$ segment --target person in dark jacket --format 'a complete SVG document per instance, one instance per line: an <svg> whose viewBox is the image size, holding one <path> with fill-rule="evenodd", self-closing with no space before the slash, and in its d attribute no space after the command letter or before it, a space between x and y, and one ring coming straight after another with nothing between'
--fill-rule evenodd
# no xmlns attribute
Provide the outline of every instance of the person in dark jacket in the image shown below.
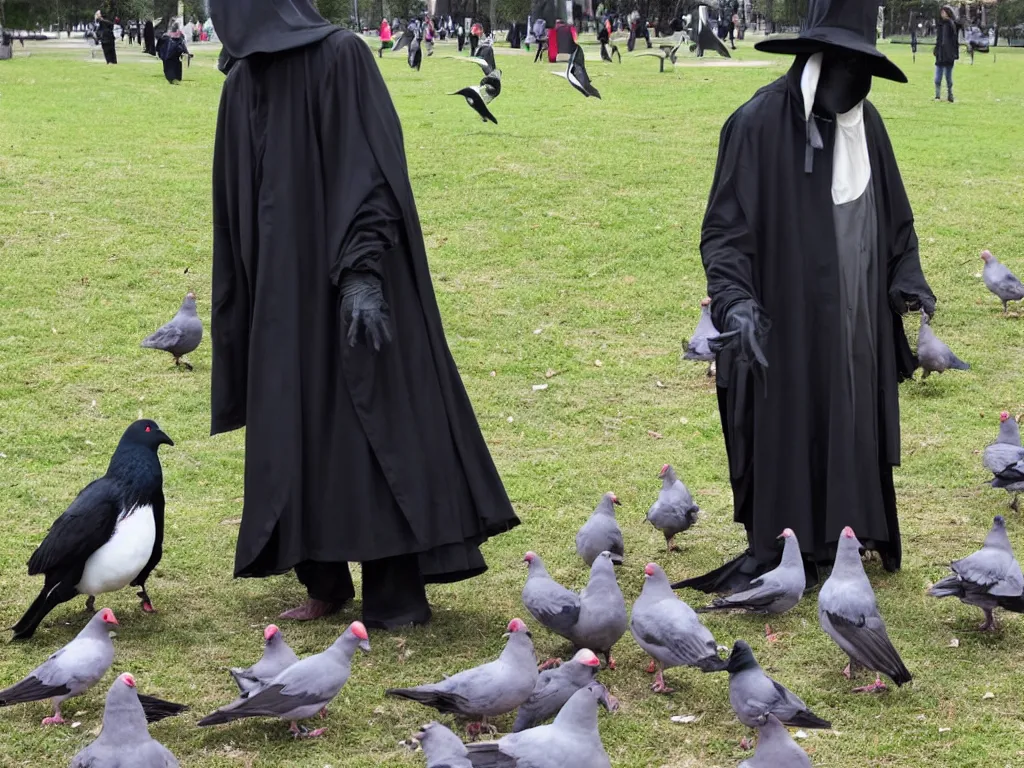
<svg viewBox="0 0 1024 768"><path fill-rule="evenodd" d="M947 88L947 98L950 103L954 102L953 87L953 69L955 61L959 58L959 47L957 29L954 21L955 15L951 6L945 4L940 10L940 21L937 28L936 43L934 50L935 60L935 100L940 100L941 82L945 76Z"/></svg>
<svg viewBox="0 0 1024 768"><path fill-rule="evenodd" d="M114 35L113 28L113 23L102 16L102 12L97 10L95 15L96 33L98 41L103 49L105 60L107 64L117 64Z"/></svg>
<svg viewBox="0 0 1024 768"><path fill-rule="evenodd" d="M175 21L171 25L170 30L162 36L157 45L158 56L162 62L165 77L169 83L173 84L182 80L182 56L191 56L188 50L183 32L181 31L179 23Z"/></svg>

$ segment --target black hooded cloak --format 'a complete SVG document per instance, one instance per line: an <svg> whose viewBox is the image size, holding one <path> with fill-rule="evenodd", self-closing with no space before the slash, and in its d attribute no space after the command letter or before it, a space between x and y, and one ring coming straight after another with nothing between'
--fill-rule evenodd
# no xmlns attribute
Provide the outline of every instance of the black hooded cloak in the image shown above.
<svg viewBox="0 0 1024 768"><path fill-rule="evenodd" d="M933 296L921 270L913 216L885 127L871 102L864 102L865 131L871 168L870 193L876 212L879 268L875 272L869 333L874 335L877 424L858 429L842 373L846 369L840 306L841 283L831 190L835 122L817 119L824 148L813 152L812 171L807 173L807 132L800 78L807 56L799 57L788 74L764 88L730 117L721 133L717 167L703 226L701 247L715 327L724 328L731 305L754 297L772 321L764 352L771 363L764 382L755 378L749 363L738 359L736 347L728 347L718 355L718 397L734 495L735 519L747 529L751 555L762 564L777 558L776 538L786 526L795 530L805 556L819 562L831 561L842 528L850 524L868 549L879 551L890 568L899 568L901 548L892 471L900 462L898 381L911 376L917 364L904 334L901 313L906 312L905 297Z"/></svg>
<svg viewBox="0 0 1024 768"><path fill-rule="evenodd" d="M143 37L144 53L154 56L157 56L156 44L153 24L151 20L147 20L144 26L142 36Z"/></svg>
<svg viewBox="0 0 1024 768"><path fill-rule="evenodd" d="M305 2L221 1L211 12L231 66L221 97L214 156L214 220L212 433L246 427L245 502L236 553L235 576L261 576L284 572L303 562L362 562L416 553L426 582L455 581L485 570L478 544L518 523L482 436L444 337L407 170L401 126L371 51L358 36L325 23ZM349 347L338 285L350 269L379 275L390 311L393 341L376 353L363 343Z"/></svg>

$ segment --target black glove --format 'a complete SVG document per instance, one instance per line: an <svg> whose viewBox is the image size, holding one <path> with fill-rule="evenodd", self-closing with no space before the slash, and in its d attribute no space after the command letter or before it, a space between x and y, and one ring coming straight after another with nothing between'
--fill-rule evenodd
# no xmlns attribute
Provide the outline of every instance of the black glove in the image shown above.
<svg viewBox="0 0 1024 768"><path fill-rule="evenodd" d="M727 312L724 331L716 338L709 340L709 345L716 354L728 347L735 347L738 351L738 360L746 362L755 362L763 369L768 369L768 362L762 347L770 327L770 322L763 311L754 300L747 299L732 305Z"/></svg>
<svg viewBox="0 0 1024 768"><path fill-rule="evenodd" d="M936 299L930 295L912 296L903 295L905 305L909 311L923 311L927 316L930 321L936 311Z"/></svg>
<svg viewBox="0 0 1024 768"><path fill-rule="evenodd" d="M349 324L347 339L351 346L356 346L361 328L363 331L364 340L373 346L374 351L379 351L382 345L391 341L391 334L389 326L389 309L384 299L380 278L368 273L349 272L343 277L340 288L342 299L341 308L344 317L348 318Z"/></svg>

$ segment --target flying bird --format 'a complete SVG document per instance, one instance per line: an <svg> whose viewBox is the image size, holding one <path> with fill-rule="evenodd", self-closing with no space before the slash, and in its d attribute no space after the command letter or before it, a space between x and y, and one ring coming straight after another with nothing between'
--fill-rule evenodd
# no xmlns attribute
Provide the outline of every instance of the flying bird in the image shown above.
<svg viewBox="0 0 1024 768"><path fill-rule="evenodd" d="M621 530L616 522L615 507L622 504L614 493L609 492L604 495L601 501L584 525L580 529L575 539L577 552L588 566L592 566L597 557L604 551L610 552L613 564L620 565L624 560L624 542Z"/></svg>
<svg viewBox="0 0 1024 768"><path fill-rule="evenodd" d="M1006 267L995 258L988 249L981 251L981 257L985 264L982 275L985 284L989 291L998 297L1003 305L1005 316L1008 312L1008 302L1024 300L1024 284Z"/></svg>
<svg viewBox="0 0 1024 768"><path fill-rule="evenodd" d="M157 453L160 445L175 445L153 420L135 421L126 429L111 459L105 475L86 486L53 525L28 562L28 575L45 574L44 584L38 596L22 617L12 628L15 639L30 638L42 620L54 607L81 594L88 595L86 608L93 611L96 595L117 591L128 585L138 587L143 610L150 613L154 610L145 586L148 577L162 558L165 501L162 486L162 469Z"/></svg>
<svg viewBox="0 0 1024 768"><path fill-rule="evenodd" d="M645 519L664 534L669 552L679 549L672 541L676 535L689 529L697 520L700 510L686 486L677 476L672 466L666 463L658 474L663 483L658 498L648 511Z"/></svg>
<svg viewBox="0 0 1024 768"><path fill-rule="evenodd" d="M416 39L416 34L412 29L407 27L392 48L392 52L398 52L404 47L410 46L412 42Z"/></svg>
<svg viewBox="0 0 1024 768"><path fill-rule="evenodd" d="M885 673L898 687L913 679L888 636L886 626L878 610L875 595L864 569L860 554L861 545L852 528L848 526L843 529L839 539L834 568L819 592L818 607L819 620L823 629L848 656L850 662L844 671L844 676L852 677L857 664L876 673L876 682L870 685L854 689L854 693L882 691L886 688L878 673Z"/></svg>
<svg viewBox="0 0 1024 768"><path fill-rule="evenodd" d="M929 590L929 594L937 598L956 597L965 604L976 606L984 612L985 622L978 628L982 631L993 631L997 628L993 611L997 607L1002 607L1013 612L1024 613L1024 576L1016 559L1006 531L1005 520L1002 516L996 516L981 549L966 557L949 564L953 573L933 585Z"/></svg>
<svg viewBox="0 0 1024 768"><path fill-rule="evenodd" d="M366 629L362 622L356 621L351 623L338 639L323 652L308 657L288 667L257 691L242 694L238 699L203 718L197 723L201 727L231 722L240 719L254 717L269 717L290 722L290 730L296 738L313 738L321 736L326 730L322 728L310 731L299 726L297 721L311 718L318 714L325 718L327 705L340 693L350 676L352 659L357 649L369 652L370 646Z"/></svg>
<svg viewBox="0 0 1024 768"><path fill-rule="evenodd" d="M586 97L595 97L600 99L600 93L591 83L590 78L586 70L584 56L582 47L578 46L568 60L565 71L552 72L552 74L565 78L574 88Z"/></svg>
<svg viewBox="0 0 1024 768"><path fill-rule="evenodd" d="M178 768L179 764L171 752L150 736L147 726L147 718L137 690L134 676L129 673L123 673L115 680L108 692L104 710L102 730L96 739L73 758L69 768L122 768L126 766L137 766L141 768Z"/></svg>
<svg viewBox="0 0 1024 768"><path fill-rule="evenodd" d="M729 51L715 33L709 23L708 16L708 6L702 4L697 6L697 12L691 15L686 29L691 42L690 51L696 50L698 57L702 57L705 50L713 50L724 58L731 58Z"/></svg>
<svg viewBox="0 0 1024 768"><path fill-rule="evenodd" d="M285 641L278 627L271 623L264 630L264 651L260 660L248 668L230 668L230 673L243 694L250 693L265 686L279 674L300 660Z"/></svg>
<svg viewBox="0 0 1024 768"><path fill-rule="evenodd" d="M490 112L488 105L500 94L501 86L501 70L495 70L492 74L485 76L481 81L479 86L468 86L448 95L462 96L470 107L478 114L483 122L489 121L495 124L499 123L495 116Z"/></svg>
<svg viewBox="0 0 1024 768"><path fill-rule="evenodd" d="M203 326L196 309L196 298L194 292L188 292L174 318L165 325L143 340L141 344L142 348L151 348L169 352L173 357L176 366L184 365L190 372L194 367L188 362L181 360L183 356L192 352L199 346L203 335Z"/></svg>

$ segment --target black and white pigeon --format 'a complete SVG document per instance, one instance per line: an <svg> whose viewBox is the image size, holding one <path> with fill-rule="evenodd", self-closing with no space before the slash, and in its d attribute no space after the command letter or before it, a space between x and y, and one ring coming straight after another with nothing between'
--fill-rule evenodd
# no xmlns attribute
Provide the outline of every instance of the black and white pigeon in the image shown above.
<svg viewBox="0 0 1024 768"><path fill-rule="evenodd" d="M929 594L937 598L956 597L966 604L980 608L984 613L986 621L978 628L982 631L993 631L997 628L993 611L998 606L1014 612L1024 613L1024 575L1014 553L1006 531L1005 520L1002 516L996 516L980 550L949 565L953 573L933 585L929 590Z"/></svg>
<svg viewBox="0 0 1024 768"><path fill-rule="evenodd" d="M816 729L831 729L831 723L815 715L802 700L782 685L766 675L754 656L750 647L744 640L737 640L734 645L728 661L730 703L740 722L752 728L759 728L766 724L770 716L774 716L786 726Z"/></svg>
<svg viewBox="0 0 1024 768"><path fill-rule="evenodd" d="M709 22L708 5L700 4L697 8L695 13L691 14L687 28L687 33L690 39L690 52L696 50L698 57L703 56L705 51L712 50L725 58L731 58L729 51L715 33Z"/></svg>
<svg viewBox="0 0 1024 768"><path fill-rule="evenodd" d="M912 677L888 636L885 623L878 611L875 595L864 569L860 553L862 547L852 528L847 525L840 536L833 570L821 588L818 601L819 620L823 629L849 657L850 663L844 671L844 676L851 677L857 665L876 672L876 683L853 690L855 692L876 692L886 688L878 673L885 673L898 687L911 681Z"/></svg>
<svg viewBox="0 0 1024 768"><path fill-rule="evenodd" d="M765 724L760 727L756 750L752 758L741 763L738 768L812 768L812 763L809 757L790 736L787 730L776 717L769 715Z"/></svg>
<svg viewBox="0 0 1024 768"><path fill-rule="evenodd" d="M467 753L474 768L611 768L610 759L602 744L598 727L597 709L600 705L613 712L615 706L606 688L595 681L573 695L561 709L553 722L508 735L498 740L468 744Z"/></svg>
<svg viewBox="0 0 1024 768"><path fill-rule="evenodd" d="M603 496L601 501L575 537L577 552L588 566L592 566L597 557L604 551L610 552L612 561L616 566L622 564L624 557L624 542L621 530L616 522L615 507L622 505L614 493L608 492Z"/></svg>
<svg viewBox="0 0 1024 768"><path fill-rule="evenodd" d="M1003 304L1004 315L1008 313L1008 302L1013 301L1024 301L1024 284L1005 266L998 261L988 249L981 251L981 257L985 264L982 275L985 284L989 291L998 297Z"/></svg>
<svg viewBox="0 0 1024 768"><path fill-rule="evenodd" d="M664 73L664 64L667 59L675 67L680 49L688 40L683 36L675 45L661 45L658 50L647 50L634 54L634 56L651 56L659 58L659 72Z"/></svg>
<svg viewBox="0 0 1024 768"><path fill-rule="evenodd" d="M337 640L323 652L310 656L291 665L257 691L242 694L238 699L198 721L200 728L252 717L270 717L290 722L290 730L295 737L312 738L320 736L325 732L324 728L309 731L299 726L298 721L311 718L318 714L324 719L327 705L337 696L350 677L352 660L357 648L369 653L370 647L367 631L362 622L356 621L351 623Z"/></svg>
<svg viewBox="0 0 1024 768"><path fill-rule="evenodd" d="M706 374L710 376L714 374L715 354L710 347L710 341L719 336L719 332L714 325L709 308L711 300L708 296L701 300L701 314L697 325L691 338L684 344L685 350L683 357L687 360L692 360L710 363Z"/></svg>
<svg viewBox="0 0 1024 768"><path fill-rule="evenodd" d="M439 723L434 721L422 726L421 731L412 737L415 741L419 742L426 758L426 768L472 768L465 745L450 729Z"/></svg>
<svg viewBox="0 0 1024 768"><path fill-rule="evenodd" d="M105 475L86 486L53 525L28 562L28 575L45 574L44 584L38 596L22 617L12 628L15 640L31 637L42 620L54 607L81 594L88 595L87 608L93 610L96 595L117 591L128 585L138 587L143 610L150 613L154 610L145 586L148 577L162 557L165 503L162 486L162 469L157 453L160 445L175 445L153 420L142 419L135 422L126 429L111 459Z"/></svg>
<svg viewBox="0 0 1024 768"><path fill-rule="evenodd" d="M497 70L483 78L479 86L468 86L448 95L462 96L470 107L478 114L483 122L499 123L487 106L500 94L501 86L501 70Z"/></svg>
<svg viewBox="0 0 1024 768"><path fill-rule="evenodd" d="M586 97L592 97L601 98L598 90L592 85L585 67L585 60L582 46L577 46L575 50L570 56L565 71L558 71L551 74L565 78L570 84L575 89Z"/></svg>
<svg viewBox="0 0 1024 768"><path fill-rule="evenodd" d="M129 673L122 673L113 683L107 694L103 718L103 727L98 737L72 759L70 768L166 768L178 768L179 764L171 752L150 736L147 726L147 718L137 690L134 676Z"/></svg>
<svg viewBox="0 0 1024 768"><path fill-rule="evenodd" d="M612 647L625 633L628 623L625 601L617 582L610 552L604 551L594 560L587 586L578 594L564 587L551 577L540 558L534 552L527 552L523 559L528 565L528 574L522 595L525 607L541 625L573 642L574 649L588 648L605 657L610 669L615 669L615 662L611 655Z"/></svg>
<svg viewBox="0 0 1024 768"><path fill-rule="evenodd" d="M556 715L573 694L595 680L601 663L597 655L589 649L585 648L578 651L569 661L540 673L532 695L519 708L512 732L518 732L539 725Z"/></svg>
<svg viewBox="0 0 1024 768"><path fill-rule="evenodd" d="M260 660L248 668L233 668L229 670L241 693L250 693L265 686L278 675L286 669L300 660L288 645L276 625L270 624L264 630L265 645L263 654Z"/></svg>
<svg viewBox="0 0 1024 768"><path fill-rule="evenodd" d="M696 523L700 511L687 487L679 478L671 465L666 464L661 467L659 475L662 485L658 498L648 511L646 519L665 536L668 551L679 550L672 540L678 534L684 532Z"/></svg>
<svg viewBox="0 0 1024 768"><path fill-rule="evenodd" d="M434 708L438 711L476 720L469 729L472 734L488 727L487 719L505 714L515 709L532 695L538 678L535 653L531 635L522 619L513 618L508 625L507 644L497 660L452 675L439 682L410 688L395 688L385 690L386 695L409 699Z"/></svg>
<svg viewBox="0 0 1024 768"><path fill-rule="evenodd" d="M422 54L420 36L414 35L412 40L408 44L408 63L409 67L419 71L422 63Z"/></svg>
<svg viewBox="0 0 1024 768"><path fill-rule="evenodd" d="M183 356L192 352L199 346L203 336L203 326L196 309L196 298L194 292L188 292L174 318L142 341L141 346L165 351L172 355L176 366L184 365L189 372L194 369L189 362L182 360Z"/></svg>
<svg viewBox="0 0 1024 768"><path fill-rule="evenodd" d="M919 332L917 354L920 366L923 370L922 379L926 379L931 373L942 373L948 369L961 370L970 370L970 365L957 357L944 342L937 337L931 327L926 314L922 310Z"/></svg>
<svg viewBox="0 0 1024 768"><path fill-rule="evenodd" d="M795 607L799 602L806 587L806 577L798 540L792 529L786 528L780 536L784 542L783 555L779 566L752 580L748 589L727 596L714 598L712 604L697 611L703 612L737 610L749 613L768 614L781 614Z"/></svg>
<svg viewBox="0 0 1024 768"><path fill-rule="evenodd" d="M1018 466L1018 462L1024 462L1024 447L1022 447L1018 422L1006 410L1000 413L1000 430L996 441L986 447L983 453L983 466L993 473L992 487L1003 488L1012 495L1011 509L1018 511L1018 494L1024 491L1024 465Z"/></svg>
<svg viewBox="0 0 1024 768"><path fill-rule="evenodd" d="M666 669L682 666L693 666L704 672L715 672L727 669L728 662L718 656L717 645L712 634L702 623L692 608L676 596L663 569L655 563L645 565L645 581L640 595L633 606L630 624L630 630L638 644L652 659L648 672L657 674L651 689L658 693L668 693L672 691L665 683L663 674Z"/></svg>
<svg viewBox="0 0 1024 768"><path fill-rule="evenodd" d="M62 702L86 692L102 678L114 662L114 648L110 635L111 629L119 623L110 608L103 608L95 614L75 638L53 654L17 684L0 692L0 707L46 700L51 700L55 714L42 720L42 726L64 724L61 711ZM142 697L147 719L151 722L186 711L187 707L152 697Z"/></svg>

